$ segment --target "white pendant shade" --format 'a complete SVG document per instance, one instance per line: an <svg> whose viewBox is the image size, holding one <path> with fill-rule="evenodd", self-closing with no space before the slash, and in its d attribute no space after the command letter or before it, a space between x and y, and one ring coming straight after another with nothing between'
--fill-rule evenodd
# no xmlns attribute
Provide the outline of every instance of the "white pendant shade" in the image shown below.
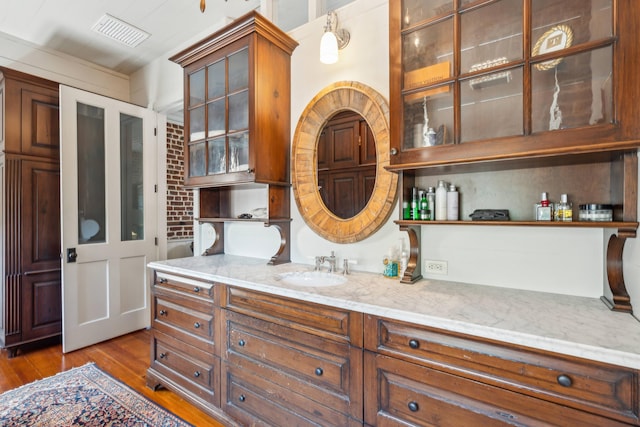
<svg viewBox="0 0 640 427"><path fill-rule="evenodd" d="M338 42L336 37L334 33L330 31L326 31L323 35L321 39L320 48L320 62L327 64L332 64L338 62Z"/></svg>

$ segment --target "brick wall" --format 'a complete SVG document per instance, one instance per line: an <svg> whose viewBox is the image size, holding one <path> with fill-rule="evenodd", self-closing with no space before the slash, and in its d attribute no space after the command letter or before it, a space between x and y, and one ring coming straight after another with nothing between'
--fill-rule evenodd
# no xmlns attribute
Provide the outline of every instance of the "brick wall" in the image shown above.
<svg viewBox="0 0 640 427"><path fill-rule="evenodd" d="M189 239L193 239L193 195L191 190L186 190L182 188L184 180L184 163L183 126L178 124L171 123L167 123L167 235L168 241Z"/></svg>

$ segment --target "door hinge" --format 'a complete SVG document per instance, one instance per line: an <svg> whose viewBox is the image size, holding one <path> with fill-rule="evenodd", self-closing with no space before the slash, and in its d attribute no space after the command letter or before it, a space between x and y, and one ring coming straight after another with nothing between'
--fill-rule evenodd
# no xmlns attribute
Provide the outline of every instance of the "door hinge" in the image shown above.
<svg viewBox="0 0 640 427"><path fill-rule="evenodd" d="M157 136L157 128L154 128L154 136Z"/></svg>
<svg viewBox="0 0 640 427"><path fill-rule="evenodd" d="M158 239L156 236L154 239L154 245L157 246L158 246Z"/></svg>
<svg viewBox="0 0 640 427"><path fill-rule="evenodd" d="M154 186L154 192L157 193L158 191L158 186L156 183Z"/></svg>

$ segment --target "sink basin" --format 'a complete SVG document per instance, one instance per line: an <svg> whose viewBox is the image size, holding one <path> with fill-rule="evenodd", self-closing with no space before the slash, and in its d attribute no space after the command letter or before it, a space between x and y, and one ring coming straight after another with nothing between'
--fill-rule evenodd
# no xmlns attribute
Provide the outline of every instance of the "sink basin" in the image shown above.
<svg viewBox="0 0 640 427"><path fill-rule="evenodd" d="M290 272L277 275L277 279L287 284L295 286L316 287L324 287L340 285L346 283L347 279L344 276L321 271L305 271L303 272Z"/></svg>

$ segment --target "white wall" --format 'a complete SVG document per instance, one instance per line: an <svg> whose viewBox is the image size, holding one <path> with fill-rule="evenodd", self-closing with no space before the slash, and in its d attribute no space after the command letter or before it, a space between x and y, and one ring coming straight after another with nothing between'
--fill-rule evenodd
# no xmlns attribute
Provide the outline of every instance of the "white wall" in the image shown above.
<svg viewBox="0 0 640 427"><path fill-rule="evenodd" d="M432 276L432 278L593 297L603 296L606 277L604 265L606 244L611 230L531 227L451 226L422 226L422 258L448 261L448 276ZM300 115L313 96L326 86L338 80L356 80L372 87L388 99L389 92L388 33L388 0L357 0L338 11L340 24L351 32L351 42L340 54L340 62L327 66L318 62L319 44L325 22L324 16L289 33L299 44L292 56L292 138ZM313 256L335 251L339 258L347 257L358 261L353 270L382 271L381 259L389 247L398 243L398 239L406 237L392 221L398 217L397 206L386 224L374 235L356 244L335 244L316 235L304 222L292 198L292 236L291 249L292 261L311 265ZM167 61L158 61L132 77L132 99L160 108L175 105L182 97L182 75L179 67ZM273 231L254 224L231 224L226 227L227 253L269 258L277 245ZM637 239L629 239L626 244L624 259L626 283L634 303L640 305L640 244ZM255 208L263 203L259 196L255 198ZM208 231L195 230L196 235L208 235ZM202 248L196 243L196 254Z"/></svg>
<svg viewBox="0 0 640 427"><path fill-rule="evenodd" d="M5 33L0 32L0 65L19 71L98 94L112 97L124 101L129 101L130 88L129 83L129 77L65 54L39 47Z"/></svg>

